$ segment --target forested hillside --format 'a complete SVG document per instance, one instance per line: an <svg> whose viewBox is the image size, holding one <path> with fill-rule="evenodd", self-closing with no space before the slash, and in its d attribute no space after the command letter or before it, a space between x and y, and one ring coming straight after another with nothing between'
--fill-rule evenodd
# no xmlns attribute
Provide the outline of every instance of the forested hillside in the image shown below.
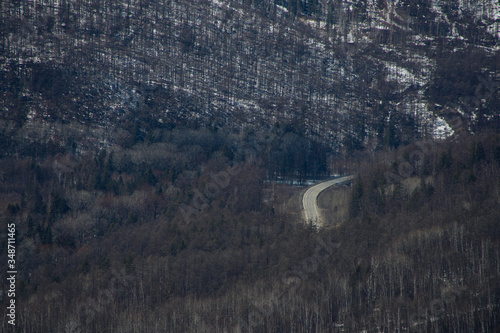
<svg viewBox="0 0 500 333"><path fill-rule="evenodd" d="M184 145L173 143L137 144L127 150L81 155L63 153L35 158L2 158L2 225L16 223L18 275L17 290L18 313L17 326L21 332L239 332L279 332L406 331L495 332L500 324L499 246L500 138L496 132L465 137L455 142L417 144L378 153L357 163L358 176L352 188L346 190L348 215L336 224L317 231L281 208L286 197L277 189L273 200L264 200L270 187L263 182L266 177L264 161L252 150L231 153L222 146L217 147L217 134L190 131L190 135L203 135L204 142L215 146ZM1 256L2 270L6 272L7 250ZM333 202L323 210L330 212L337 203ZM4 315L3 330L10 328ZM3 281L3 291L8 287L8 281Z"/></svg>
<svg viewBox="0 0 500 333"><path fill-rule="evenodd" d="M500 325L500 151L499 36L500 5L493 0L429 1L214 0L106 1L69 0L1 1L0 5L0 271L8 272L8 226L16 225L16 327L8 324L9 280L1 278L2 332L498 332ZM356 174L352 185L326 190L317 202L328 223L320 231L302 217L301 197L309 180L318 181L336 174Z"/></svg>
<svg viewBox="0 0 500 333"><path fill-rule="evenodd" d="M1 52L0 63L3 136L10 139L20 128L39 141L47 142L55 131L63 143L76 145L79 150L123 143L138 132L144 135L154 128L185 122L240 129L251 122L270 127L275 121L300 123L310 137L325 143L337 152L343 150L375 149L384 144L384 134L395 136L389 144L394 146L430 135L448 135L454 130L469 129L499 120L497 115L491 113L491 107L498 104L498 27L499 5L493 1L385 1L193 1L134 1L125 2L89 1L6 1L1 4ZM463 118L464 123L454 124L458 117Z"/></svg>

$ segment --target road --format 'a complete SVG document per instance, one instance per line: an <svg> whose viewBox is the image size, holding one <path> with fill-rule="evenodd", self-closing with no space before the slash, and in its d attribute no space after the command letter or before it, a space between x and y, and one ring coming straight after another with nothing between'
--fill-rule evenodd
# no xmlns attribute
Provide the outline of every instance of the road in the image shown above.
<svg viewBox="0 0 500 333"><path fill-rule="evenodd" d="M317 228L321 227L318 208L317 203L317 198L320 193L324 190L331 186L347 182L351 180L356 176L350 175L326 181L315 185L309 188L304 194L302 200L303 208L305 216L306 221L311 221Z"/></svg>

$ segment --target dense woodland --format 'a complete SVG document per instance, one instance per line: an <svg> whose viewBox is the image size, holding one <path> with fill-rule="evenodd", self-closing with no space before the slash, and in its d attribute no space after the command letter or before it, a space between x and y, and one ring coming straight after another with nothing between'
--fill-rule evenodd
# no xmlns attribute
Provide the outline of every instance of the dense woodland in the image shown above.
<svg viewBox="0 0 500 333"><path fill-rule="evenodd" d="M0 296L2 332L498 332L500 325L500 155L498 8L493 1L386 1L250 0L232 1L134 0L126 1L2 1L0 9L0 271L7 272L7 224L16 223L17 299L16 327L8 326L6 312L8 281L3 278ZM338 217L319 230L301 216L300 198L307 180L352 173L357 177L348 187L326 190L321 213ZM445 135L438 132L445 122L449 125ZM343 194L343 207L335 198Z"/></svg>
<svg viewBox="0 0 500 333"><path fill-rule="evenodd" d="M219 332L228 331L279 332L392 331L396 330L469 332L474 331L495 332L500 324L499 245L500 135L491 132L465 136L439 143L418 143L352 161L359 174L349 192L349 216L335 226L317 230L285 213L277 213L275 207L281 200L278 194L274 201L263 200L267 185L263 181L267 176L265 151L228 149L219 133L202 130L185 129L171 132L168 142L140 142L128 148L80 155L59 151L36 157L2 157L2 225L16 222L18 246L18 327L21 332L91 332L108 331L131 332ZM227 181L219 181L219 191L206 191L208 185L225 172L229 175ZM199 208L192 200L197 192L205 193L206 206ZM241 135L230 138L243 147L250 142ZM186 219L182 210L193 206L197 210ZM253 139L258 141L264 133L256 131ZM7 257L4 250L1 261L4 270ZM400 172L402 165L410 171Z"/></svg>

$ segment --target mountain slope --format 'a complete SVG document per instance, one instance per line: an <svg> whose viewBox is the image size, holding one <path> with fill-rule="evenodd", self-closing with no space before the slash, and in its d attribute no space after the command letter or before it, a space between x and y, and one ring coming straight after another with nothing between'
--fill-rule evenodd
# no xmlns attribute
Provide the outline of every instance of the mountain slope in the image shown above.
<svg viewBox="0 0 500 333"><path fill-rule="evenodd" d="M134 121L143 134L156 126L194 123L239 129L253 122L264 126L279 121L302 123L309 136L328 143L334 150L376 148L383 144L384 133L394 131L394 142L408 142L445 128L443 135L450 135L457 125L444 125L445 117L435 114L434 103L445 104L463 123L460 127L470 130L475 123L496 121L498 114L493 110L498 97L498 32L498 6L492 1L475 4L463 2L459 7L452 1L377 1L327 2L302 1L297 9L290 3L219 1L128 1L124 3L81 1L50 1L44 5L33 2L2 3L1 52L2 118L18 126L41 122L88 125L94 134L105 128L107 137L96 134L87 138L90 146L123 143L119 140L135 131ZM476 92L482 81L489 82L487 98L477 98ZM470 55L466 70L453 59ZM462 89L454 89L458 83L468 85Z"/></svg>

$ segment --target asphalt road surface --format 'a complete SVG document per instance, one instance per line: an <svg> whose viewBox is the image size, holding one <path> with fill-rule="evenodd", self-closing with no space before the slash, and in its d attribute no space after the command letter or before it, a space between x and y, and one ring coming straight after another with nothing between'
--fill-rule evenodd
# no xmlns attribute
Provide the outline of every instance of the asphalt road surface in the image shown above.
<svg viewBox="0 0 500 333"><path fill-rule="evenodd" d="M306 221L311 222L317 227L321 227L320 219L319 214L317 203L317 198L320 193L324 190L331 186L347 182L351 180L356 176L350 175L326 181L315 185L309 188L304 194L302 200L303 208L305 216Z"/></svg>

